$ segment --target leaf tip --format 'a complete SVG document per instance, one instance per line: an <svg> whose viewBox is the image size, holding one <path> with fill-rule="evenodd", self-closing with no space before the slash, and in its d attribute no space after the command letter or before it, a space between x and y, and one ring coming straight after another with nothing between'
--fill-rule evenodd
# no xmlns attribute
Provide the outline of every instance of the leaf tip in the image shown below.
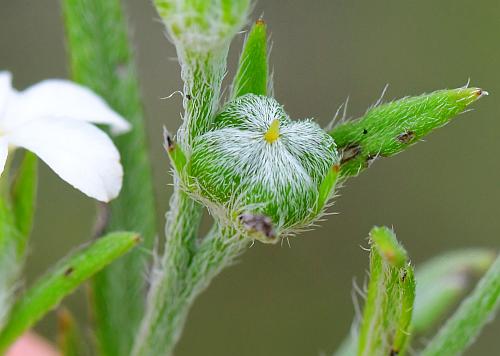
<svg viewBox="0 0 500 356"><path fill-rule="evenodd" d="M465 87L467 88L461 88L456 91L457 97L457 102L463 101L466 106L471 104L481 98L489 95L489 92L481 88L475 87L469 87L471 88Z"/></svg>
<svg viewBox="0 0 500 356"><path fill-rule="evenodd" d="M134 234L132 238L134 245L137 245L141 243L143 239L142 238L139 234Z"/></svg>
<svg viewBox="0 0 500 356"><path fill-rule="evenodd" d="M375 227L371 230L369 238L371 242L378 251L385 261L387 261L391 265L397 267L403 267L408 259L407 252L397 240L394 231L386 227Z"/></svg>
<svg viewBox="0 0 500 356"><path fill-rule="evenodd" d="M74 320L71 314L68 309L64 307L60 307L57 311L57 321L58 329L60 333L64 333L66 332L73 327L74 323Z"/></svg>
<svg viewBox="0 0 500 356"><path fill-rule="evenodd" d="M266 23L262 17L261 17L255 21L255 25L257 26L261 26L265 27L266 25Z"/></svg>

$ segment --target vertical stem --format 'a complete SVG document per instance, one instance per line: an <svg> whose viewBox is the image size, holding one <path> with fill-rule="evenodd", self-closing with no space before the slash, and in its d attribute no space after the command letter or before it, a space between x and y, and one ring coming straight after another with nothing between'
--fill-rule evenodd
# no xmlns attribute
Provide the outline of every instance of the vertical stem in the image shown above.
<svg viewBox="0 0 500 356"><path fill-rule="evenodd" d="M161 259L153 269L152 284L147 300L147 307L136 342L134 346L133 355L143 356L150 355L163 355L168 354L175 344L182 327L178 310L181 306L188 307L180 296L186 288L186 274L194 253L197 233L201 215L201 209L198 203L193 200L180 190L176 183L170 205L170 210L167 214L165 251Z"/></svg>
<svg viewBox="0 0 500 356"><path fill-rule="evenodd" d="M170 211L167 215L165 252L155 269L145 315L142 322L139 336L134 343L133 355L142 356L152 356L170 354L181 333L190 305L199 292L238 250L229 248L222 235L220 244L211 245L217 238L210 237L198 247L196 238L202 207L181 191L177 176ZM188 162L195 138L210 129L214 115L218 109L222 82L226 69L226 59L231 39L244 22L249 0L197 1L180 1L156 0L155 4L176 46L181 69L181 76L184 83L184 95L183 104L184 112L183 123L177 134L177 139Z"/></svg>
<svg viewBox="0 0 500 356"><path fill-rule="evenodd" d="M170 253L166 252L162 261L160 272L153 283L153 288L148 299L148 312L144 320L132 354L138 356L170 355L180 335L191 305L199 294L222 269L230 264L243 250L249 241L241 237L229 228L222 229L215 225L193 255L188 268L183 271L173 266L176 260L181 266L186 264L188 256L184 254L178 243L183 240L183 232L187 236L193 232L191 219L182 219L176 220L175 217L190 215L179 213L193 207L182 192L177 205L172 206L172 220L174 224L170 225L167 249L171 249Z"/></svg>
<svg viewBox="0 0 500 356"><path fill-rule="evenodd" d="M197 232L201 218L202 206L181 190L177 177L175 177L174 194L171 200L170 210L167 214L165 252L157 266L155 266L151 289L148 296L145 315L142 321L139 335L136 339L132 354L138 356L153 356L170 354L180 336L191 304L202 288L211 280L212 276L222 269L227 258L217 258L215 265L207 269L201 269L200 253L205 249L197 245ZM226 60L229 42L213 51L188 51L178 46L177 51L181 68L181 76L184 83L184 92L183 107L185 111L182 125L177 134L177 139L188 160L191 153L191 147L195 138L209 129L214 115L218 108L222 82L226 68ZM231 251L223 249L222 256Z"/></svg>
<svg viewBox="0 0 500 356"><path fill-rule="evenodd" d="M184 83L184 94L183 105L185 112L182 125L178 133L178 137L179 141L188 154L190 154L190 148L195 137L207 131L210 127L214 113L218 110L222 82L226 69L226 60L228 49L228 45L217 51L210 51L202 53L190 52L178 48L178 55L181 66L181 76Z"/></svg>

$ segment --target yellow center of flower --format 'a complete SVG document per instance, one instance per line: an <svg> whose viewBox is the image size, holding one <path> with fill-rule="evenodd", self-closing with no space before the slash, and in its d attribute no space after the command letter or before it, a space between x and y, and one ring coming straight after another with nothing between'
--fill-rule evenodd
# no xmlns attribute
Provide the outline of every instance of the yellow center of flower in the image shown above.
<svg viewBox="0 0 500 356"><path fill-rule="evenodd" d="M279 133L280 124L278 119L274 119L271 123L267 131L264 135L264 139L269 143L272 143L276 141L279 137L280 131Z"/></svg>

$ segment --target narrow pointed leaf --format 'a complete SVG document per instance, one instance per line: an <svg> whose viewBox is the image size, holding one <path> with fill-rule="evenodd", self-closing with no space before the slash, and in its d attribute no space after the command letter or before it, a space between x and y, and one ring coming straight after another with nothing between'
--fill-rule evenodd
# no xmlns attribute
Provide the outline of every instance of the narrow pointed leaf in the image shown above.
<svg viewBox="0 0 500 356"><path fill-rule="evenodd" d="M434 326L458 301L468 288L470 280L473 275L482 275L491 265L495 258L495 253L487 249L466 249L446 253L423 263L421 267L416 268L416 292L414 309L412 316L410 339L417 333L424 333ZM339 356L351 356L356 354L357 346L357 338L352 335L348 335L334 355Z"/></svg>
<svg viewBox="0 0 500 356"><path fill-rule="evenodd" d="M331 198L331 196L335 189L338 179L340 166L336 165L329 170L324 180L321 184L319 188L319 194L317 206L322 209L327 201Z"/></svg>
<svg viewBox="0 0 500 356"><path fill-rule="evenodd" d="M148 155L143 112L132 50L128 40L127 25L120 0L63 0L62 4L65 22L72 78L78 82L91 88L108 102L112 108L128 119L132 126L131 132L112 138L119 149L124 170L123 185L120 196L104 209L110 209L109 214L103 211L105 229L106 232L119 230L136 231L144 238L143 248L135 250L118 260L95 277L92 285L92 299L96 324L97 340L104 354L111 356L119 356L128 354L143 313L144 304L143 297L145 288L144 271L147 264L156 234L156 214L150 162ZM120 332L116 332L116 325L120 325Z"/></svg>
<svg viewBox="0 0 500 356"><path fill-rule="evenodd" d="M433 338L421 354L421 356L452 356L461 355L476 339L482 329L487 323L493 319L500 306L500 256L497 256L495 261L470 295L461 304L458 309Z"/></svg>
<svg viewBox="0 0 500 356"><path fill-rule="evenodd" d="M140 239L137 234L124 232L110 234L75 252L61 261L51 270L38 280L16 303L10 313L9 321L0 334L0 353L4 352L13 341L37 322L48 312L57 306L63 298L70 294L81 284L114 260L123 255L139 243Z"/></svg>
<svg viewBox="0 0 500 356"><path fill-rule="evenodd" d="M12 207L17 228L22 235L26 237L26 241L30 233L32 228L35 209L37 185L37 159L35 155L29 151L25 151L24 156L19 167L12 185L11 197L12 199Z"/></svg>
<svg viewBox="0 0 500 356"><path fill-rule="evenodd" d="M466 292L469 287L472 278L476 275L481 275L486 272L493 262L495 258L495 253L487 249L467 249L457 251L449 252L434 258L426 262L416 269L417 290L415 304L414 315L412 323L412 330L416 333L424 333L434 326L458 301L461 296Z"/></svg>
<svg viewBox="0 0 500 356"><path fill-rule="evenodd" d="M267 42L266 25L262 18L256 21L246 39L239 62L237 73L234 79L233 86L233 93L232 97L235 98L250 93L260 95L267 95L268 79L268 67Z"/></svg>
<svg viewBox="0 0 500 356"><path fill-rule="evenodd" d="M19 282L19 276L24 264L26 247L32 226L35 207L37 176L37 159L31 152L25 152L22 160L10 189L10 200L0 196L0 330L6 321L6 320L13 302L14 295ZM8 181L8 175L4 173L4 183Z"/></svg>
<svg viewBox="0 0 500 356"><path fill-rule="evenodd" d="M179 144L176 142L174 140L168 131L164 127L164 147L170 159L170 161L175 171L180 175L184 174L187 162L186 156Z"/></svg>
<svg viewBox="0 0 500 356"><path fill-rule="evenodd" d="M23 264L24 260L23 246L25 245L25 237L20 233L15 225L14 215L8 204L3 197L0 196L0 329L4 326L13 303L14 296Z"/></svg>
<svg viewBox="0 0 500 356"><path fill-rule="evenodd" d="M488 93L478 88L460 88L451 90L442 90L420 96L406 98L373 107L360 119L339 124L330 132L342 154L341 171L342 176L351 176L356 175L369 166L372 161L378 157L388 157L398 153L417 142L435 129L444 125L457 115L465 111L470 104Z"/></svg>
<svg viewBox="0 0 500 356"><path fill-rule="evenodd" d="M370 233L371 252L370 257L370 278L367 296L360 327L357 356L376 356L399 355L404 354L411 319L415 292L415 281L412 267L408 264L406 251L398 242L393 232L385 227L374 227Z"/></svg>

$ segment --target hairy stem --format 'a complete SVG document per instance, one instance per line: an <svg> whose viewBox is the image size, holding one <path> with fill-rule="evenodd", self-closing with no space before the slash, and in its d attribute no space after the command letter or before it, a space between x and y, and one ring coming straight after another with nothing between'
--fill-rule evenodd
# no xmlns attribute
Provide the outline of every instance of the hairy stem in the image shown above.
<svg viewBox="0 0 500 356"><path fill-rule="evenodd" d="M231 229L222 230L214 226L209 234L198 246L195 241L198 226L194 222L199 220L200 210L198 204L181 191L177 190L172 199L170 211L168 215L166 231L167 243L163 257L154 271L152 286L148 299L148 309L133 351L133 355L139 356L170 355L180 335L191 305L196 297L222 269L230 263L240 252L245 244Z"/></svg>
<svg viewBox="0 0 500 356"><path fill-rule="evenodd" d="M175 168L179 170L184 160L189 161L194 138L210 129L214 115L218 109L222 82L226 69L226 59L231 39L243 24L248 6L248 0L181 1L177 0L156 0L155 5L176 47L181 69L181 76L184 83L184 91L183 105L184 110L183 123L177 134L180 149L177 153L174 147L167 141L167 148ZM182 191L179 176L176 176L170 210L167 214L165 253L155 267L145 315L142 321L139 335L136 339L132 355L142 356L170 354L181 333L190 305L201 289L212 277L211 271L222 269L225 258L217 258L215 265L206 270L197 266L202 266L199 255L203 256L203 246L197 246L197 233L203 207ZM178 154L180 150L184 152L182 159ZM214 253L220 252L215 249L208 249ZM230 250L223 249L223 254Z"/></svg>
<svg viewBox="0 0 500 356"><path fill-rule="evenodd" d="M218 108L222 81L225 73L227 53L229 46L220 51L203 53L190 53L183 50L178 50L178 54L181 65L181 76L184 83L183 93L184 93L183 105L185 109L185 114L183 120L183 124L179 130L178 135L178 140L189 155L192 141L195 137L205 132L210 128L213 117Z"/></svg>

